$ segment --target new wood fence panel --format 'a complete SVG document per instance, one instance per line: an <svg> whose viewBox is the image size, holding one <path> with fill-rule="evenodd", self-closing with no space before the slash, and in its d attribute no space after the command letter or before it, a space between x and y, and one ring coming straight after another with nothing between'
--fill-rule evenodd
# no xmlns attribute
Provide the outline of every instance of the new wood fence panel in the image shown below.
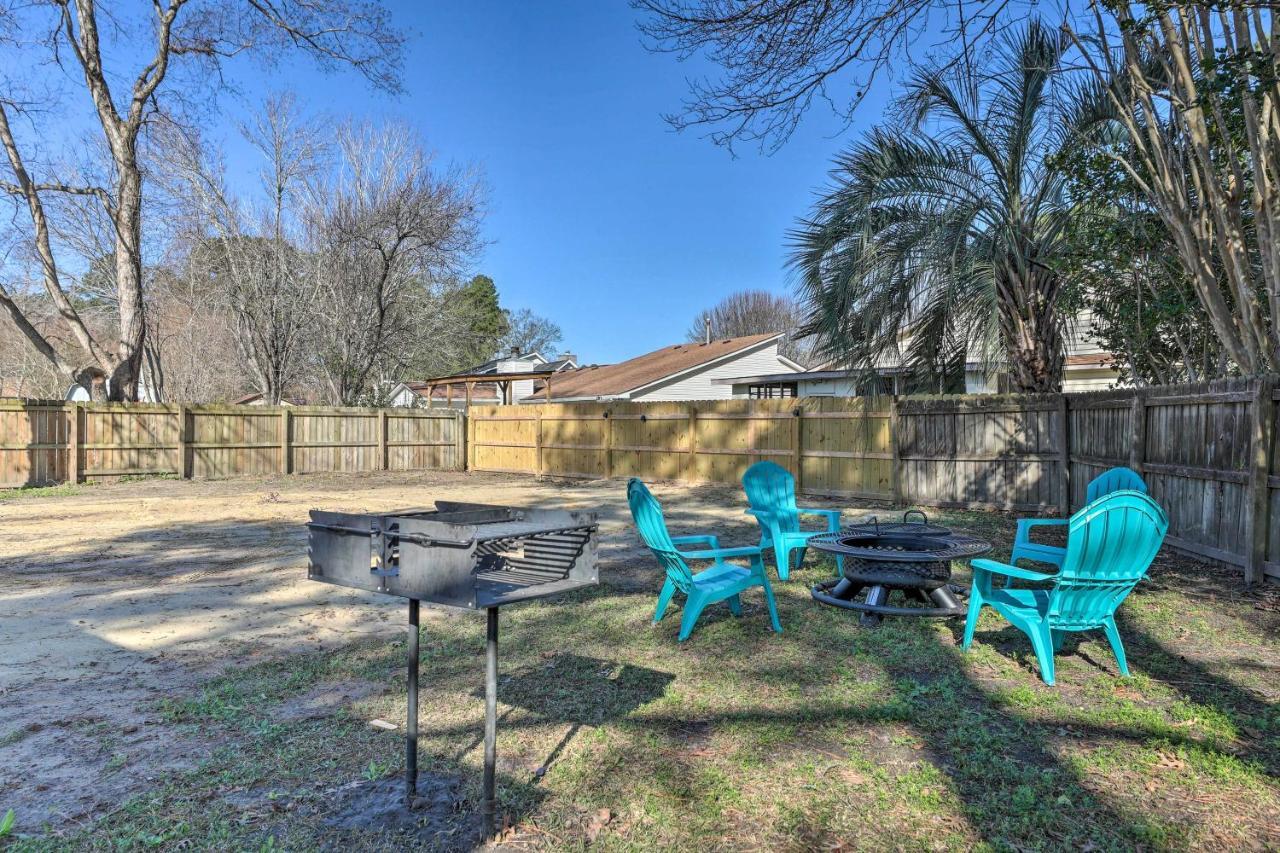
<svg viewBox="0 0 1280 853"><path fill-rule="evenodd" d="M476 470L536 474L536 449L537 413L534 406L475 406L468 411L472 432L470 443L472 465ZM563 437L557 432L557 438Z"/></svg>
<svg viewBox="0 0 1280 853"><path fill-rule="evenodd" d="M41 486L55 484L66 480L69 462L68 449L71 409L56 401L41 402L36 400L25 406L13 401L0 400L0 487Z"/></svg>
<svg viewBox="0 0 1280 853"><path fill-rule="evenodd" d="M592 478L637 476L644 479L736 484L749 465L768 458L796 474L802 492L887 499L891 497L892 459L887 401L817 399L737 400L642 403L620 402L472 407L472 463L477 470L536 473L559 477Z"/></svg>

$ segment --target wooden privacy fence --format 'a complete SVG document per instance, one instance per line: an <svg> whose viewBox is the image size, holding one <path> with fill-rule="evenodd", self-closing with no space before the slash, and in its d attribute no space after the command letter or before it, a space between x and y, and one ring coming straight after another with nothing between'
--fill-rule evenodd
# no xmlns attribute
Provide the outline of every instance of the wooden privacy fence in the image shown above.
<svg viewBox="0 0 1280 853"><path fill-rule="evenodd" d="M801 489L811 494L890 500L895 497L890 402L837 398L806 398L798 400L730 400L681 403L626 403L535 404L514 406L473 406L468 415L469 467L473 469L565 477L635 477L734 484L751 463L766 458L787 466L797 477Z"/></svg>
<svg viewBox="0 0 1280 853"><path fill-rule="evenodd" d="M1280 578L1280 432L1276 428L1280 385L1271 377L1185 386L1077 394L914 397L875 400L818 398L682 403L595 403L473 407L468 420L468 468L561 477L624 477L735 484L751 463L768 458L790 469L804 493L946 507L1068 513L1083 505L1087 482L1108 468L1124 464L1140 472L1170 518L1170 546L1241 568L1250 583L1266 575Z"/></svg>
<svg viewBox="0 0 1280 853"><path fill-rule="evenodd" d="M283 473L357 472L385 470L460 469L464 464L462 413L450 410L370 409L325 407L195 406L132 404L67 403L56 401L0 400L0 487L43 485L131 475L170 475L185 478L217 478Z"/></svg>

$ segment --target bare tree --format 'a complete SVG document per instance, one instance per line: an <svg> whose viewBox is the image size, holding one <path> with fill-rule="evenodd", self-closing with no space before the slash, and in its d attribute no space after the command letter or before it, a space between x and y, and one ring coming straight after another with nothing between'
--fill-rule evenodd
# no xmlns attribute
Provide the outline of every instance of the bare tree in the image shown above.
<svg viewBox="0 0 1280 853"><path fill-rule="evenodd" d="M378 87L396 89L402 38L389 26L386 10L363 0L157 0L144 15L119 11L100 11L95 0L52 0L7 8L0 42L19 64L63 66L83 82L78 92L90 107L110 157L110 179L101 183L83 181L74 171L43 167L33 155L55 131L37 124L49 115L38 101L13 84L0 90L0 142L11 176L0 187L26 215L26 237L39 261L44 288L81 351L78 360L60 353L24 314L7 289L0 291L0 304L21 333L62 375L112 399L136 399L145 335L142 228L144 187L140 152L155 118L205 81L218 80L225 60L242 53L256 53L270 63L288 49L301 49L327 67L351 65ZM98 207L112 223L118 322L112 340L92 332L68 294L55 243L47 198L66 195ZM120 57L137 55L139 48L144 55L140 67L128 68ZM31 127L24 135L14 128L13 118L20 117Z"/></svg>
<svg viewBox="0 0 1280 853"><path fill-rule="evenodd" d="M538 315L528 308L507 312L508 330L499 349L508 351L515 349L522 353L539 352L545 357L549 358L554 354L550 350L562 341L563 333L559 325L548 318Z"/></svg>
<svg viewBox="0 0 1280 853"><path fill-rule="evenodd" d="M241 130L245 138L264 160L259 179L263 200L256 205L234 195L226 185L222 162L205 151L198 139L175 130L166 148L164 170L171 194L187 200L194 230L186 275L202 277L220 293L243 366L252 374L256 389L271 403L278 402L301 371L316 302L321 292L321 259L305 249L307 192L324 167L325 150L316 124L300 119L290 97L270 98L260 116Z"/></svg>
<svg viewBox="0 0 1280 853"><path fill-rule="evenodd" d="M775 149L785 143L815 100L827 104L847 128L864 96L879 79L924 57L934 45L949 57L966 60L969 46L1007 25L1002 13L1018 4L1011 0L853 0L818 2L809 0L631 0L643 16L639 26L652 49L677 54L682 60L702 53L724 71L719 79L693 79L683 112L666 117L675 128L704 127L715 143L729 146L738 141L758 142L762 148Z"/></svg>
<svg viewBox="0 0 1280 853"><path fill-rule="evenodd" d="M1224 350L1245 375L1280 369L1280 12L1268 4L1214 4L1175 2L1140 6L1122 1L1091 5L1094 25L1078 43L1097 77L1102 123L1122 126L1129 146L1099 146L1154 203Z"/></svg>
<svg viewBox="0 0 1280 853"><path fill-rule="evenodd" d="M687 340L701 342L708 332L713 339L736 337L768 333L783 333L785 337L780 348L781 354L806 364L811 358L811 347L795 336L803 323L803 313L796 300L788 295L759 290L733 292L711 308L698 314L691 323L687 333Z"/></svg>
<svg viewBox="0 0 1280 853"><path fill-rule="evenodd" d="M402 365L410 338L432 331L419 325L422 304L435 302L435 284L462 270L481 246L479 228L483 211L483 185L472 171L458 167L438 168L415 134L406 126L395 124L379 127L346 125L337 133L338 165L332 176L314 186L308 213L310 250L318 260L322 293L314 328L316 357L334 402L350 406L379 396L374 379L390 365Z"/></svg>

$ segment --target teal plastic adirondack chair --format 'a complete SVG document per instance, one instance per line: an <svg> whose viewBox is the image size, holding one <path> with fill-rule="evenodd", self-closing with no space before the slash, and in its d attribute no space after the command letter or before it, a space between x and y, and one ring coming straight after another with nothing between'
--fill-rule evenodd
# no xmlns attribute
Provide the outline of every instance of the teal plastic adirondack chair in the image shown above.
<svg viewBox="0 0 1280 853"><path fill-rule="evenodd" d="M1060 526L1069 524L1069 519L1019 519L1010 562L1016 566L1020 558L1051 564L1061 568L1065 552L1065 548L1044 544L1036 543L1031 540L1031 529L1038 526ZM1142 477L1136 472L1126 467L1115 467L1098 476L1088 484L1086 492L1086 505L1110 493L1121 490L1130 490L1146 493L1148 489Z"/></svg>
<svg viewBox="0 0 1280 853"><path fill-rule="evenodd" d="M1166 512L1148 496L1138 490L1120 490L1104 496L1078 511L1069 521L1068 543L1059 573L1044 574L986 559L972 560L973 581L962 648L970 648L981 608L989 605L1031 638L1043 681L1054 684L1054 652L1060 649L1066 633L1098 629L1104 630L1114 652L1121 675L1129 675L1124 649L1114 617L1118 607L1146 572L1164 540L1168 525ZM995 576L1053 583L1049 589L992 588Z"/></svg>
<svg viewBox="0 0 1280 853"><path fill-rule="evenodd" d="M803 563L807 543L812 537L840 530L840 510L797 507L794 476L784 468L770 461L761 461L750 466L744 474L742 482L750 505L747 513L755 517L762 531L761 548L773 548L779 579L788 580L791 565L791 552L798 550L797 567ZM806 531L800 529L800 515L817 515L826 517L826 530ZM843 558L837 556L838 573L843 574Z"/></svg>
<svg viewBox="0 0 1280 853"><path fill-rule="evenodd" d="M741 614L740 592L755 586L762 587L774 632L782 633L774 597L764 566L761 546L721 548L715 535L670 536L659 504L641 480L632 477L628 483L628 501L638 532L665 571L666 580L659 596L654 617L655 624L661 621L676 591L684 594L686 598L678 639L682 642L689 637L700 615L707 605L726 600L735 617ZM696 573L691 572L686 560L706 560L714 562L714 567ZM699 543L709 545L706 549L681 552L675 546ZM749 561L749 568L726 564L724 559L746 557Z"/></svg>

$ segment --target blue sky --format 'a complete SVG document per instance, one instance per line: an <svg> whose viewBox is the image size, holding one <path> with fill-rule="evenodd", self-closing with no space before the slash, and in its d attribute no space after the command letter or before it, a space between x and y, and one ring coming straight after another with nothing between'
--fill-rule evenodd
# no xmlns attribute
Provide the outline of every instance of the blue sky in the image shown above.
<svg viewBox="0 0 1280 853"><path fill-rule="evenodd" d="M494 277L505 305L553 317L565 331L564 345L591 362L611 362L681 340L695 314L738 288L787 289L785 234L824 181L829 162L842 143L835 122L824 109L816 109L789 145L770 157L744 146L736 158L694 132L674 133L660 116L677 108L686 92L685 77L707 66L645 51L635 27L636 13L624 2L517 3L488 0L479 3L393 3L398 23L412 32L404 74L404 94L394 98L375 93L354 74L323 75L304 59L291 60L270 77L273 88L283 79L309 109L336 115L396 117L413 123L443 157L481 164L491 189L491 209L484 228L490 242L478 270ZM270 89L246 84L252 73L237 74L246 103L257 103Z"/></svg>

